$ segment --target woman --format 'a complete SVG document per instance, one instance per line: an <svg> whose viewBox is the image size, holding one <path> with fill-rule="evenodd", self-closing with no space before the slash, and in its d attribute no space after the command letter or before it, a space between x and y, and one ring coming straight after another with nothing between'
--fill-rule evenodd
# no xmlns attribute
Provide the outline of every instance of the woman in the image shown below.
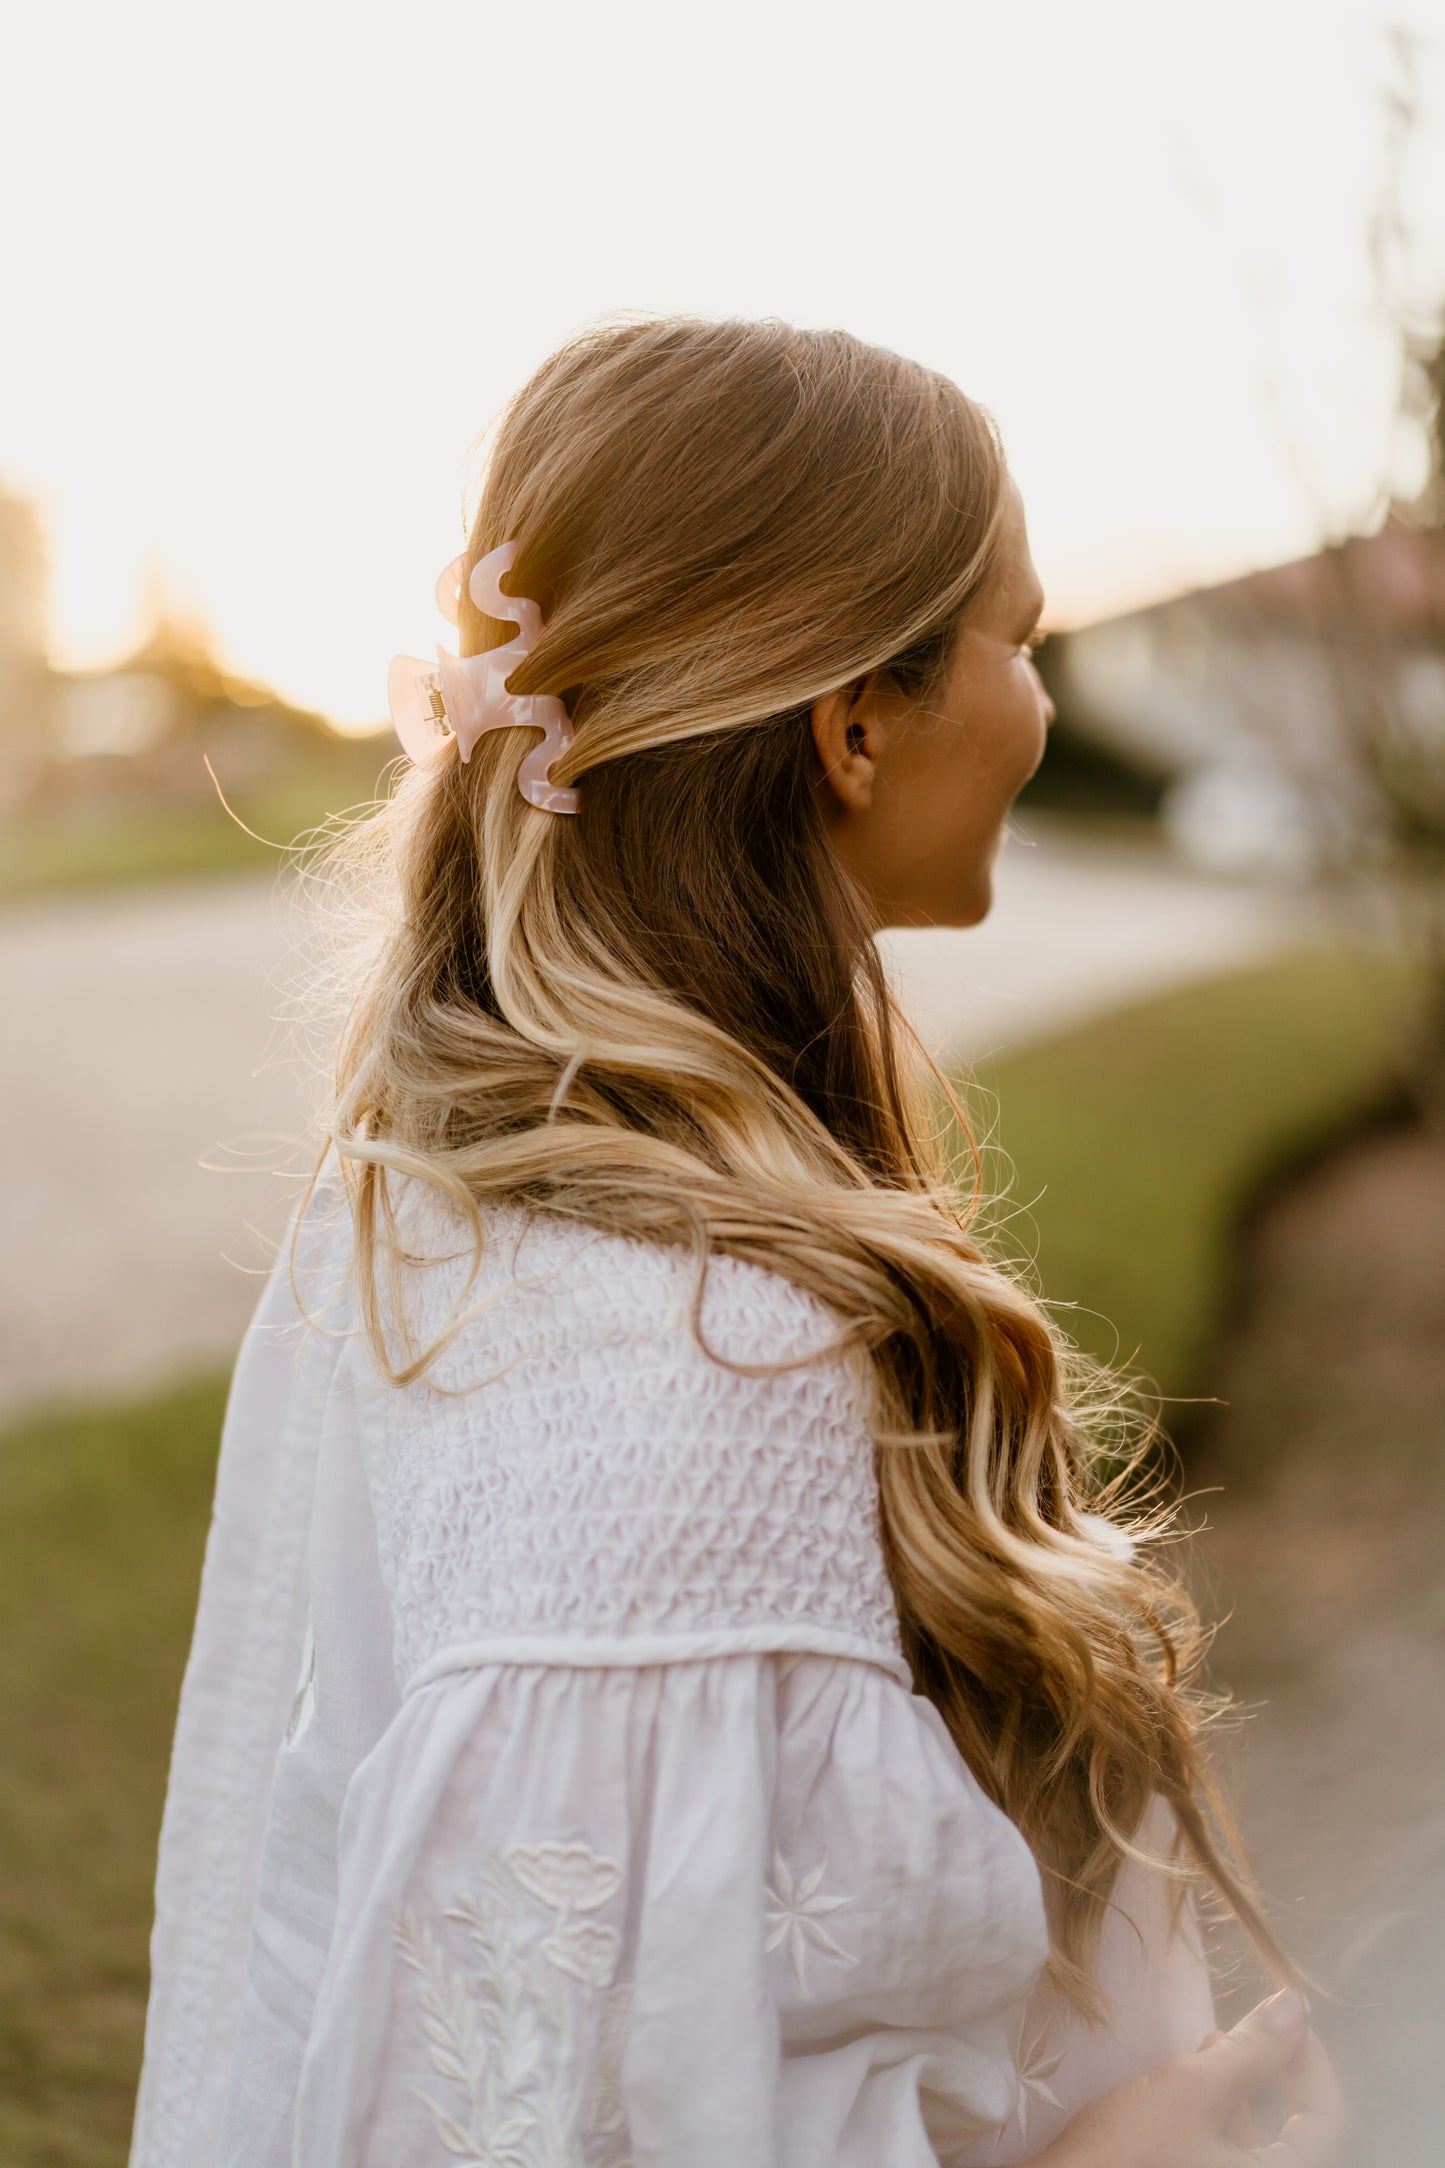
<svg viewBox="0 0 1445 2168"><path fill-rule="evenodd" d="M1216 1829L1189 1675L1190 1612L1110 1514L1121 1397L1086 1374L1030 1294L987 1256L931 1142L931 1100L872 946L882 925L976 923L1009 805L1042 756L1051 708L1029 657L1042 602L1019 501L989 417L942 377L846 336L761 323L664 320L589 332L545 363L502 418L465 555L440 584L468 657L393 669L397 725L414 759L391 798L332 849L327 884L364 904L322 1169L238 1363L162 1840L151 2016L133 2162L367 2168L423 2164L873 2168L1044 2160L1059 2168L1210 2168L1249 2157L1318 2165L1332 2156L1332 2085L1293 1993L1218 2039L1188 1891L1206 1883L1289 1973ZM1256 2151L1250 2096L1280 2077L1291 2118L1276 2148Z"/></svg>

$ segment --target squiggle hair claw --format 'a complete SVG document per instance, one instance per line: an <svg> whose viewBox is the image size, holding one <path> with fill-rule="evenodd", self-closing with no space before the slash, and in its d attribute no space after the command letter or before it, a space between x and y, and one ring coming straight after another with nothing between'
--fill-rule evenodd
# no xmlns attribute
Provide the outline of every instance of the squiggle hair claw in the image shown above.
<svg viewBox="0 0 1445 2168"><path fill-rule="evenodd" d="M519 629L512 641L474 657L458 658L438 645L436 666L413 657L396 655L388 670L388 701L397 736L405 752L419 765L433 759L450 735L456 738L461 761L468 761L477 739L487 731L505 727L530 727L544 734L518 768L518 787L526 800L543 810L574 815L578 805L577 789L551 782L549 768L572 744L574 732L563 701L555 696L509 693L505 681L527 656L543 629L540 607L529 598L504 594L498 582L514 563L520 545L512 539L474 565L467 586L476 608ZM459 557L443 571L436 584L436 600L443 616L456 626L465 560Z"/></svg>

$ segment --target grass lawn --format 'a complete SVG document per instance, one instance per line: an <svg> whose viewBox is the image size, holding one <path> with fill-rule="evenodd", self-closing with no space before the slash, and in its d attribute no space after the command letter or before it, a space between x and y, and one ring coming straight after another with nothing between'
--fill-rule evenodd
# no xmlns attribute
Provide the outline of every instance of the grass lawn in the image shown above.
<svg viewBox="0 0 1445 2168"><path fill-rule="evenodd" d="M1005 1200L994 1214L1003 1253L1029 1268L1069 1335L1091 1354L1142 1371L1174 1405L1164 1413L1172 1429L1188 1430L1182 1399L1210 1391L1208 1359L1227 1321L1233 1283L1234 1237L1243 1214L1264 1185L1325 1146L1389 1096L1418 1003L1419 980L1406 969L1336 951L1320 950L1186 987L980 1067L964 1087L985 1152L986 1181Z"/></svg>
<svg viewBox="0 0 1445 2168"><path fill-rule="evenodd" d="M187 803L167 805L149 800L33 805L0 821L0 905L38 896L272 867L277 855L231 818L213 793ZM379 736L298 747L284 772L260 789L234 784L223 760L218 770L227 799L241 822L272 843L290 844L336 813L372 801L396 748L390 740ZM197 755L198 790L210 792Z"/></svg>
<svg viewBox="0 0 1445 2168"><path fill-rule="evenodd" d="M0 2161L4 2168L124 2168L141 2046L155 1851L177 1696L192 1624L226 1385L221 1376L197 1379L136 1405L42 1414L0 1437L0 1977ZM1071 1314L1081 1341L1106 1354L1134 1352L1170 1393L1207 1386L1207 1351L1227 1298L1232 1226L1261 1180L1380 1096L1408 989L1399 979L1369 981L1347 959L1306 957L1173 994L1005 1060L977 1080L981 1115L1003 1108L989 1173L999 1175L1003 1148L1015 1167L1006 1246L1037 1263L1047 1289L1082 1306Z"/></svg>
<svg viewBox="0 0 1445 2168"><path fill-rule="evenodd" d="M13 2168L118 2168L126 2158L143 2023L155 1850L178 1690L190 1634L210 1503L226 1380L208 1376L135 1404L38 1416L0 1437L0 1855L0 2162Z"/></svg>

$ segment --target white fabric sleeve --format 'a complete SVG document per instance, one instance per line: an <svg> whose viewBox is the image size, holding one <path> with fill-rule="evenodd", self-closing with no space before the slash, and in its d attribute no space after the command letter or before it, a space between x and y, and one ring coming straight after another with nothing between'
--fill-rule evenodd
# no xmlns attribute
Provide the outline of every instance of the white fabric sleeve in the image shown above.
<svg viewBox="0 0 1445 2168"><path fill-rule="evenodd" d="M301 1227L298 1207L256 1306L235 1366L227 1403L195 1625L180 1696L159 1845L144 2058L133 2128L132 2163L193 2161L219 2116L230 2042L235 2036L267 1814L269 1773L289 1709L305 1631L307 1522L322 1436L351 1433L352 1402L336 1381L344 1344L335 1332L345 1260L337 1251L340 1182L330 1167L318 1181ZM297 1233L296 1276L305 1310L297 1307L291 1269L291 1234Z"/></svg>
<svg viewBox="0 0 1445 2168"><path fill-rule="evenodd" d="M943 2154L948 2168L1009 2168L1035 2160L1083 2106L1105 2092L1196 2050L1215 2023L1211 1978L1192 1901L1162 1871L1125 1860L1103 1919L1098 1955L1098 1981L1110 2013L1100 2023L1089 2023L1043 1979L1018 2014L1014 2045L1020 2084L1015 2114L1002 2134ZM1155 1798L1139 1834L1146 1851L1167 1857L1176 1830L1167 1803Z"/></svg>
<svg viewBox="0 0 1445 2168"><path fill-rule="evenodd" d="M337 1919L298 2088L294 2159L308 2168L413 2168L458 2161L539 2168L936 2168L938 2140L999 2128L1013 2112L1016 2086L1006 2014L1034 1981L1046 1947L1037 1871L1020 1835L968 1778L934 1709L878 1666L820 1655L741 1655L634 1668L481 1665L414 1690L353 1778L341 1816Z"/></svg>

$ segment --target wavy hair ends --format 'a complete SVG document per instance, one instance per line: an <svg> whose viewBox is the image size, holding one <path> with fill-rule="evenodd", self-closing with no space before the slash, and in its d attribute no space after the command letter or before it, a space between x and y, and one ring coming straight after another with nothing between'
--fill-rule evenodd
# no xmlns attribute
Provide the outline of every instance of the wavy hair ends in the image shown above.
<svg viewBox="0 0 1445 2168"><path fill-rule="evenodd" d="M948 1172L936 1110L941 1083L892 1006L865 906L830 847L818 801L808 702L880 667L924 699L993 571L1008 475L993 421L947 379L842 332L673 317L589 329L542 365L500 418L470 532L467 563L514 536L521 546L510 585L540 601L546 626L511 689L563 696L577 732L555 778L581 787L575 818L539 812L515 788L529 734L507 730L399 776L390 798L323 848L322 903L357 919L360 965L340 1035L326 1128L351 1192L362 1315L379 1366L398 1382L422 1375L436 1352L389 1339L404 1260L389 1177L415 1177L448 1193L481 1243L485 1207L517 1202L645 1240L737 1256L781 1273L822 1300L871 1367L883 1544L911 1663L976 1779L1028 1837L1044 1876L1057 1984L1084 2010L1098 2010L1097 1936L1117 1873L1157 1792L1173 1806L1183 1846L1171 1870L1212 1883L1280 1976L1292 1975L1246 1881L1203 1749L1204 1702L1189 1682L1202 1640L1187 1600L1146 1555L1126 1566L1101 1545L1088 1515L1115 1495L1127 1392L1085 1369L1026 1288L990 1257ZM509 635L465 605L461 638L472 653Z"/></svg>

